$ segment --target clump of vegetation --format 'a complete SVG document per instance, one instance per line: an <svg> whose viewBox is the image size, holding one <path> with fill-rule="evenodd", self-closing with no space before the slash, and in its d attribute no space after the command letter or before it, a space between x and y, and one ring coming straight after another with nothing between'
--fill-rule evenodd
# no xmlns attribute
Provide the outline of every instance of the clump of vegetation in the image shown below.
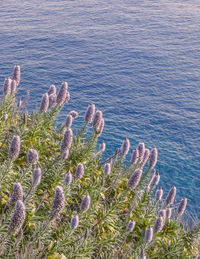
<svg viewBox="0 0 200 259"><path fill-rule="evenodd" d="M183 198L178 204L174 204L176 193L176 186L172 187L165 196L161 188L157 188L160 178L159 173L155 170L158 153L155 146L151 151L145 147L145 143L139 143L132 153L131 161L129 165L124 162L130 148L129 138L125 138L120 148L115 151L106 161L102 161L102 154L105 150L105 143L101 143L98 149L98 138L102 134L104 126L104 119L101 111L97 110L94 104L90 104L86 111L83 125L76 135L72 129L73 120L79 115L76 111L72 111L67 114L65 122L59 128L54 125L56 116L61 109L69 100L68 84L63 82L57 94L55 85L51 85L48 92L43 95L39 112L28 112L23 106L21 100L16 101L16 93L20 80L20 66L15 66L12 80L8 77L4 83L4 95L0 109L0 215L0 258L99 258L196 258L198 254L200 225L196 224L188 230L182 222L182 216L187 206L187 199Z"/></svg>

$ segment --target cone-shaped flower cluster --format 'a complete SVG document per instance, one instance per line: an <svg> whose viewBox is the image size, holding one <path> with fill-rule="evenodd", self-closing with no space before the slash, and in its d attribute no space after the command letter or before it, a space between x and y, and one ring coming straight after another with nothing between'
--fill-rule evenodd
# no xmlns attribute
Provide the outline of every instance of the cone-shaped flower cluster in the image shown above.
<svg viewBox="0 0 200 259"><path fill-rule="evenodd" d="M149 161L150 167L152 167L153 169L153 166L154 168L157 162L158 152L156 147L154 147L151 152L150 157L150 163Z"/></svg>
<svg viewBox="0 0 200 259"><path fill-rule="evenodd" d="M49 95L46 93L45 93L42 98L40 109L40 112L47 112L47 111L49 107Z"/></svg>
<svg viewBox="0 0 200 259"><path fill-rule="evenodd" d="M21 72L20 71L20 67L21 66L18 65L14 66L13 76L13 80L15 80L17 85L18 86L20 82Z"/></svg>
<svg viewBox="0 0 200 259"><path fill-rule="evenodd" d="M79 163L77 166L75 174L75 176L77 179L81 179L83 177L84 173L84 167L82 163Z"/></svg>
<svg viewBox="0 0 200 259"><path fill-rule="evenodd" d="M36 165L38 162L39 156L37 150L33 149L29 149L27 155L27 163L30 164Z"/></svg>
<svg viewBox="0 0 200 259"><path fill-rule="evenodd" d="M71 228L75 228L74 229L78 227L79 223L79 219L78 215L74 215L73 217L72 215L71 222Z"/></svg>
<svg viewBox="0 0 200 259"><path fill-rule="evenodd" d="M87 196L84 196L81 203L80 208L82 211L87 211L90 207L91 199L89 195L85 195Z"/></svg>
<svg viewBox="0 0 200 259"><path fill-rule="evenodd" d="M91 123L93 120L95 112L95 106L96 105L92 104L88 106L85 116L85 122L87 123Z"/></svg>
<svg viewBox="0 0 200 259"><path fill-rule="evenodd" d="M12 160L16 160L18 158L20 150L21 140L20 142L20 137L15 135L16 136L13 136L8 152L8 158Z"/></svg>
<svg viewBox="0 0 200 259"><path fill-rule="evenodd" d="M68 185L72 183L72 175L69 171L65 176L65 181L66 185Z"/></svg>
<svg viewBox="0 0 200 259"><path fill-rule="evenodd" d="M142 170L138 169L131 175L131 176L128 181L127 183L127 187L131 189L132 190L134 190L136 188L140 181L142 174Z"/></svg>
<svg viewBox="0 0 200 259"><path fill-rule="evenodd" d="M180 203L178 207L178 214L179 216L183 215L184 212L186 208L187 204L187 198L183 198Z"/></svg>
<svg viewBox="0 0 200 259"><path fill-rule="evenodd" d="M60 186L57 186L55 189L55 193L54 198L51 209L50 216L50 217L60 214L64 208L65 204L65 196L63 190L64 189Z"/></svg>
<svg viewBox="0 0 200 259"><path fill-rule="evenodd" d="M48 94L49 96L53 94L56 94L56 86L54 85L50 85L48 92Z"/></svg>
<svg viewBox="0 0 200 259"><path fill-rule="evenodd" d="M41 180L42 172L40 168L36 168L33 173L32 186L35 187L39 184Z"/></svg>
<svg viewBox="0 0 200 259"><path fill-rule="evenodd" d="M66 130L63 137L61 144L61 151L63 154L66 149L70 149L70 148L72 144L73 138L73 134L72 129L66 129Z"/></svg>
<svg viewBox="0 0 200 259"><path fill-rule="evenodd" d="M170 190L167 196L166 201L166 205L170 205L170 204L174 203L175 198L176 194L176 188L174 185Z"/></svg>
<svg viewBox="0 0 200 259"><path fill-rule="evenodd" d="M130 142L128 138L126 136L125 138L120 149L120 153L122 157L127 155L129 151L130 147Z"/></svg>
<svg viewBox="0 0 200 259"><path fill-rule="evenodd" d="M20 200L18 200L15 205L15 209L11 218L8 228L8 233L14 232L14 234L17 234L23 225L25 218L26 215L25 211L25 207L22 201Z"/></svg>
<svg viewBox="0 0 200 259"><path fill-rule="evenodd" d="M8 77L9 78L5 79L3 89L4 87L4 95L10 94L11 92L11 82L12 80Z"/></svg>
<svg viewBox="0 0 200 259"><path fill-rule="evenodd" d="M13 188L10 200L10 204L14 203L18 200L21 200L22 202L23 198L23 189L20 183L14 183L13 186Z"/></svg>
<svg viewBox="0 0 200 259"><path fill-rule="evenodd" d="M151 242L153 238L153 228L146 228L145 233L144 241L147 242Z"/></svg>
<svg viewBox="0 0 200 259"><path fill-rule="evenodd" d="M60 89L58 94L57 97L57 104L59 105L63 105L65 103L67 96L68 90L68 86L67 82L63 82Z"/></svg>
<svg viewBox="0 0 200 259"><path fill-rule="evenodd" d="M111 164L110 163L106 163L104 166L104 174L106 175L110 175L111 169Z"/></svg>
<svg viewBox="0 0 200 259"><path fill-rule="evenodd" d="M135 221L129 221L128 225L127 226L127 231L132 232L135 227L135 223L136 225Z"/></svg>
<svg viewBox="0 0 200 259"><path fill-rule="evenodd" d="M158 233L162 230L164 225L164 221L163 217L158 217L156 220L156 221L154 225L154 232Z"/></svg>
<svg viewBox="0 0 200 259"><path fill-rule="evenodd" d="M133 164L137 164L139 156L139 152L137 148L136 150L133 150L132 153L131 161Z"/></svg>
<svg viewBox="0 0 200 259"><path fill-rule="evenodd" d="M65 123L65 126L67 129L71 128L72 125L72 121L73 119L71 115L67 115Z"/></svg>
<svg viewBox="0 0 200 259"><path fill-rule="evenodd" d="M162 199L163 193L163 191L161 187L160 189L156 191L156 199L157 201Z"/></svg>

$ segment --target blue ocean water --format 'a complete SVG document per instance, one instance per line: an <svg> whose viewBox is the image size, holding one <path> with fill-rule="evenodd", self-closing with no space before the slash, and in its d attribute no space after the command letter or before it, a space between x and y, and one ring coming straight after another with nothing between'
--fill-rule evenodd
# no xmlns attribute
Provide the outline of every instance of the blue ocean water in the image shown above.
<svg viewBox="0 0 200 259"><path fill-rule="evenodd" d="M80 112L80 117L75 123L74 128L81 124L86 107L92 102L103 111L106 126L101 140L105 141L107 145L106 155L110 155L121 143L125 135L130 139L132 150L140 142L144 142L148 148L156 146L159 152L159 161L157 167L161 176L161 183L166 193L173 184L177 186L177 202L184 196L188 197L188 205L189 211L200 216L200 69L200 0L185 1L163 0L136 1L126 0L100 0L70 1L62 0L24 1L2 0L0 8L0 81L3 85L4 78L11 74L14 64L20 64L22 74L20 95L25 96L26 90L30 91L30 99L29 108L33 109L39 105L42 94L47 91L50 84L60 85L63 80L68 82L71 95L70 103L64 108L59 118L63 121L68 111L74 109Z"/></svg>

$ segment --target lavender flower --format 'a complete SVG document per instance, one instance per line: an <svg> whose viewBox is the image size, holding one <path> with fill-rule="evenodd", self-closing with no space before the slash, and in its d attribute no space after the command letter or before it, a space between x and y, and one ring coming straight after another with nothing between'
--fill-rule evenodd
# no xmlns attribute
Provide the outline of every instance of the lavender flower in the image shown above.
<svg viewBox="0 0 200 259"><path fill-rule="evenodd" d="M37 150L33 149L29 149L27 155L27 163L29 164L33 164L34 165L38 163L39 156Z"/></svg>
<svg viewBox="0 0 200 259"><path fill-rule="evenodd" d="M23 191L22 187L20 183L14 183L13 186L13 188L10 200L10 204L14 203L18 200L21 200L22 202L23 198Z"/></svg>
<svg viewBox="0 0 200 259"><path fill-rule="evenodd" d="M143 143L139 143L137 148L139 153L139 159L141 163L143 160L145 149L145 144Z"/></svg>
<svg viewBox="0 0 200 259"><path fill-rule="evenodd" d="M100 146L101 153L102 152L104 152L106 148L106 145L103 141Z"/></svg>
<svg viewBox="0 0 200 259"><path fill-rule="evenodd" d="M4 95L6 95L11 93L11 82L12 80L8 77L9 78L5 79L3 88L4 88L3 92L4 90Z"/></svg>
<svg viewBox="0 0 200 259"><path fill-rule="evenodd" d="M17 234L23 225L25 218L26 214L25 211L25 207L24 203L20 200L17 200L17 201L15 205L15 209L11 218L8 228L8 233L14 232L14 234Z"/></svg>
<svg viewBox="0 0 200 259"><path fill-rule="evenodd" d="M71 228L75 228L74 229L78 227L79 223L79 219L78 215L74 215L73 217L72 215L71 222Z"/></svg>
<svg viewBox="0 0 200 259"><path fill-rule="evenodd" d="M94 115L95 111L95 106L96 105L92 104L88 106L85 116L85 122L87 123L91 123L93 120Z"/></svg>
<svg viewBox="0 0 200 259"><path fill-rule="evenodd" d="M127 231L132 232L135 227L135 223L136 225L135 221L129 221L128 225L127 226Z"/></svg>
<svg viewBox="0 0 200 259"><path fill-rule="evenodd" d="M49 105L49 97L47 93L45 93L42 98L40 109L40 112L47 112Z"/></svg>
<svg viewBox="0 0 200 259"><path fill-rule="evenodd" d="M158 185L158 184L160 180L160 176L158 172L157 175L156 174L152 182L152 186L153 184L154 186Z"/></svg>
<svg viewBox="0 0 200 259"><path fill-rule="evenodd" d="M12 80L11 83L11 94L14 95L15 95L16 91L17 84L15 80Z"/></svg>
<svg viewBox="0 0 200 259"><path fill-rule="evenodd" d="M128 154L130 147L130 142L128 138L126 136L125 138L120 149L121 156L126 156Z"/></svg>
<svg viewBox="0 0 200 259"><path fill-rule="evenodd" d="M63 190L64 189L60 186L57 186L55 189L55 193L54 198L51 209L50 213L50 217L54 216L56 214L60 214L64 208L65 204L65 196Z"/></svg>
<svg viewBox="0 0 200 259"><path fill-rule="evenodd" d="M69 129L70 127L71 129L72 121L73 119L71 115L67 115L65 123L65 127Z"/></svg>
<svg viewBox="0 0 200 259"><path fill-rule="evenodd" d="M137 164L138 159L139 157L139 153L138 149L132 151L131 163L136 164Z"/></svg>
<svg viewBox="0 0 200 259"><path fill-rule="evenodd" d="M94 116L93 122L93 126L95 130L98 130L99 127L102 119L102 112L100 111L96 111L95 115Z"/></svg>
<svg viewBox="0 0 200 259"><path fill-rule="evenodd" d="M81 179L83 177L84 173L84 167L82 163L79 163L77 166L75 174L75 176L77 179Z"/></svg>
<svg viewBox="0 0 200 259"><path fill-rule="evenodd" d="M20 150L21 140L20 142L20 137L15 135L14 135L11 142L8 153L8 158L14 161L15 160L18 158Z"/></svg>
<svg viewBox="0 0 200 259"><path fill-rule="evenodd" d="M55 107L57 102L57 98L56 94L53 94L49 95L49 108L54 107Z"/></svg>
<svg viewBox="0 0 200 259"><path fill-rule="evenodd" d="M95 130L99 137L102 133L104 128L105 123L103 118L102 118L98 127L99 128L95 128Z"/></svg>
<svg viewBox="0 0 200 259"><path fill-rule="evenodd" d="M87 196L84 196L81 203L80 208L82 211L87 211L89 209L91 201L91 199L89 195L85 195Z"/></svg>
<svg viewBox="0 0 200 259"><path fill-rule="evenodd" d="M157 234L158 233L162 230L164 225L164 221L163 217L158 217L156 220L155 224L154 225L154 230Z"/></svg>
<svg viewBox="0 0 200 259"><path fill-rule="evenodd" d="M166 216L166 211L167 210L164 209L160 210L159 214L158 215L158 216L163 218L163 222L165 222Z"/></svg>
<svg viewBox="0 0 200 259"><path fill-rule="evenodd" d="M106 163L104 166L104 174L106 175L110 175L111 169L111 164L110 163Z"/></svg>
<svg viewBox="0 0 200 259"><path fill-rule="evenodd" d="M153 238L153 228L146 228L145 233L144 241L147 242L151 242Z"/></svg>
<svg viewBox="0 0 200 259"><path fill-rule="evenodd" d="M54 85L50 85L48 92L48 94L49 96L53 94L54 95L56 95L56 86Z"/></svg>
<svg viewBox="0 0 200 259"><path fill-rule="evenodd" d="M132 190L134 190L136 188L140 181L142 174L142 170L138 169L131 175L131 176L128 181L127 183L127 187L131 189Z"/></svg>
<svg viewBox="0 0 200 259"><path fill-rule="evenodd" d="M196 258L196 259L200 259L200 255L199 254Z"/></svg>
<svg viewBox="0 0 200 259"><path fill-rule="evenodd" d="M167 208L166 213L166 218L170 219L172 214L172 208Z"/></svg>
<svg viewBox="0 0 200 259"><path fill-rule="evenodd" d="M166 201L166 205L168 205L173 204L175 199L176 193L176 188L174 185L170 190L167 196Z"/></svg>
<svg viewBox="0 0 200 259"><path fill-rule="evenodd" d="M73 110L69 112L69 115L71 115L73 119L77 118L79 114L77 114L79 113Z"/></svg>
<svg viewBox="0 0 200 259"><path fill-rule="evenodd" d="M69 171L65 176L65 183L68 185L72 183L72 175Z"/></svg>
<svg viewBox="0 0 200 259"><path fill-rule="evenodd" d="M19 65L15 65L17 66L14 66L13 76L13 80L15 80L17 84L18 86L20 82L20 72L21 74L20 70L20 66Z"/></svg>
<svg viewBox="0 0 200 259"><path fill-rule="evenodd" d="M144 167L146 163L149 158L150 154L150 150L149 149L145 149L145 150L142 163L142 167Z"/></svg>
<svg viewBox="0 0 200 259"><path fill-rule="evenodd" d="M33 173L32 186L35 187L39 184L41 180L42 172L40 168L36 168Z"/></svg>
<svg viewBox="0 0 200 259"><path fill-rule="evenodd" d="M66 129L66 130L63 137L61 144L61 151L63 154L66 149L70 149L70 148L72 144L73 138L73 134L72 129Z"/></svg>
<svg viewBox="0 0 200 259"><path fill-rule="evenodd" d="M184 212L186 208L187 202L187 198L183 198L180 203L178 207L178 216L181 216Z"/></svg>
<svg viewBox="0 0 200 259"><path fill-rule="evenodd" d="M155 194L156 197L157 202L158 201L162 199L163 193L163 191L161 187L160 189L156 191L156 196Z"/></svg>
<svg viewBox="0 0 200 259"><path fill-rule="evenodd" d="M151 168L155 167L155 166L157 162L158 152L156 147L154 147L151 152L150 157L150 164L149 162L150 166L151 167L153 167Z"/></svg>
<svg viewBox="0 0 200 259"><path fill-rule="evenodd" d="M57 104L62 105L63 105L67 97L67 94L68 86L67 82L63 82L60 89L58 94L57 97Z"/></svg>

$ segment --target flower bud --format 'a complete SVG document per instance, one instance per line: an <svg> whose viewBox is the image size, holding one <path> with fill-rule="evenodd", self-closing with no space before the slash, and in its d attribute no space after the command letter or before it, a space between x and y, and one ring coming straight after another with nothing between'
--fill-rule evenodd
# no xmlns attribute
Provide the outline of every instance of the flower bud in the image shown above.
<svg viewBox="0 0 200 259"><path fill-rule="evenodd" d="M120 149L121 156L126 156L128 154L130 147L130 142L128 138L126 136L125 138Z"/></svg>
<svg viewBox="0 0 200 259"><path fill-rule="evenodd" d="M66 185L68 185L72 183L72 175L69 171L65 176L65 181Z"/></svg>
<svg viewBox="0 0 200 259"><path fill-rule="evenodd" d="M63 154L66 149L70 149L71 146L73 141L73 134L72 129L66 129L66 130L63 137L61 144L61 151Z"/></svg>
<svg viewBox="0 0 200 259"><path fill-rule="evenodd" d="M131 189L132 190L134 190L138 185L140 181L142 174L142 170L138 169L135 171L134 172L129 179L127 183L127 187Z"/></svg>
<svg viewBox="0 0 200 259"><path fill-rule="evenodd" d="M81 203L80 208L82 211L87 211L89 209L91 201L91 199L89 195L85 195L87 196L84 196Z"/></svg>
<svg viewBox="0 0 200 259"><path fill-rule="evenodd" d="M79 113L73 110L69 112L69 115L71 115L73 119L77 118L79 114L77 114Z"/></svg>
<svg viewBox="0 0 200 259"><path fill-rule="evenodd" d="M156 166L158 154L157 148L155 147L154 147L151 152L150 157L150 161L149 164L151 168L152 166L152 168Z"/></svg>
<svg viewBox="0 0 200 259"><path fill-rule="evenodd" d="M56 95L56 86L54 85L50 85L48 92L49 97L51 94Z"/></svg>
<svg viewBox="0 0 200 259"><path fill-rule="evenodd" d="M14 203L18 200L24 201L23 200L23 191L22 187L20 183L14 183L13 186L13 188L10 200L10 204Z"/></svg>
<svg viewBox="0 0 200 259"><path fill-rule="evenodd" d="M132 232L135 227L135 221L129 221L128 225L127 226L127 231Z"/></svg>
<svg viewBox="0 0 200 259"><path fill-rule="evenodd" d="M16 91L17 84L15 80L12 80L11 83L11 94L14 95L15 95Z"/></svg>
<svg viewBox="0 0 200 259"><path fill-rule="evenodd" d="M11 142L8 153L8 158L14 161L15 160L18 158L20 150L21 140L20 142L20 137L15 135L14 135Z"/></svg>
<svg viewBox="0 0 200 259"><path fill-rule="evenodd" d="M170 219L172 214L172 208L167 208L166 213L166 218Z"/></svg>
<svg viewBox="0 0 200 259"><path fill-rule="evenodd" d="M139 156L139 152L138 149L132 151L131 163L136 164L137 164Z"/></svg>
<svg viewBox="0 0 200 259"><path fill-rule="evenodd" d="M154 225L154 232L158 233L162 230L164 225L164 221L163 217L158 217L156 220L156 221Z"/></svg>
<svg viewBox="0 0 200 259"><path fill-rule="evenodd" d="M77 166L75 174L75 176L77 179L81 179L83 177L84 173L84 168L83 164L79 163Z"/></svg>
<svg viewBox="0 0 200 259"><path fill-rule="evenodd" d="M142 162L143 160L145 149L145 144L143 143L139 143L137 148L139 153L139 161Z"/></svg>
<svg viewBox="0 0 200 259"><path fill-rule="evenodd" d="M145 149L145 150L142 163L142 167L144 167L146 163L149 158L150 154L150 150L149 149Z"/></svg>
<svg viewBox="0 0 200 259"><path fill-rule="evenodd" d="M57 104L62 105L63 105L67 97L67 94L68 86L67 82L63 82L60 89L58 94L57 97Z"/></svg>
<svg viewBox="0 0 200 259"><path fill-rule="evenodd" d="M96 111L95 115L94 116L93 122L93 126L95 130L99 128L102 118L102 112L100 111Z"/></svg>
<svg viewBox="0 0 200 259"><path fill-rule="evenodd" d="M157 175L155 175L154 179L153 177L152 185L156 186L156 184L157 186L160 180L160 176L158 172Z"/></svg>
<svg viewBox="0 0 200 259"><path fill-rule="evenodd" d="M73 217L72 215L71 222L71 228L75 228L74 229L78 227L79 223L79 219L78 215L74 215Z"/></svg>
<svg viewBox="0 0 200 259"><path fill-rule="evenodd" d="M106 163L104 166L104 174L106 175L110 175L111 169L111 164L110 163Z"/></svg>
<svg viewBox="0 0 200 259"><path fill-rule="evenodd" d="M153 238L153 228L146 228L145 233L144 241L147 242L151 242Z"/></svg>
<svg viewBox="0 0 200 259"><path fill-rule="evenodd" d="M166 205L168 205L173 204L175 199L176 193L176 188L177 187L173 186L168 193L166 200Z"/></svg>
<svg viewBox="0 0 200 259"><path fill-rule="evenodd" d="M14 234L17 234L23 225L25 218L26 214L25 213L25 207L24 203L20 200L17 200L15 205L15 209L12 215L8 228L8 233L14 232Z"/></svg>
<svg viewBox="0 0 200 259"><path fill-rule="evenodd" d="M72 125L72 121L73 119L71 115L67 115L65 123L65 127L69 129L69 127L70 129Z"/></svg>
<svg viewBox="0 0 200 259"><path fill-rule="evenodd" d="M157 201L161 200L163 195L163 191L161 187L160 189L156 191L156 199Z"/></svg>
<svg viewBox="0 0 200 259"><path fill-rule="evenodd" d="M34 165L38 163L38 160L39 158L37 150L33 149L29 149L27 155L27 163L29 164L33 164Z"/></svg>
<svg viewBox="0 0 200 259"><path fill-rule="evenodd" d="M85 116L85 121L86 123L90 123L94 120L93 119L95 112L95 106L96 105L92 104L88 106Z"/></svg>
<svg viewBox="0 0 200 259"><path fill-rule="evenodd" d="M32 186L35 187L39 184L40 184L42 173L41 169L40 168L36 168L33 173Z"/></svg>
<svg viewBox="0 0 200 259"><path fill-rule="evenodd" d="M98 127L96 128L95 129L97 135L98 133L98 136L101 136L102 133L104 128L105 123L103 118L102 118Z"/></svg>
<svg viewBox="0 0 200 259"><path fill-rule="evenodd" d="M57 102L57 98L56 94L53 94L49 95L49 108L54 107L55 107Z"/></svg>
<svg viewBox="0 0 200 259"><path fill-rule="evenodd" d="M51 209L50 216L51 217L55 215L56 214L60 214L64 208L65 204L65 196L63 190L64 189L60 186L57 186L55 189L55 193L54 198Z"/></svg>
<svg viewBox="0 0 200 259"><path fill-rule="evenodd" d="M47 112L49 105L49 97L47 93L45 93L42 98L40 109L40 112Z"/></svg>
<svg viewBox="0 0 200 259"><path fill-rule="evenodd" d="M8 77L9 78L5 79L3 87L4 88L3 92L4 90L4 95L10 94L11 92L11 79Z"/></svg>
<svg viewBox="0 0 200 259"><path fill-rule="evenodd" d="M20 81L20 74L21 74L20 70L20 66L19 65L15 65L17 66L14 66L13 76L13 80L15 80L17 84L17 87L19 85Z"/></svg>
<svg viewBox="0 0 200 259"><path fill-rule="evenodd" d="M178 207L178 216L181 216L184 212L186 208L187 202L187 198L183 198L180 203Z"/></svg>

